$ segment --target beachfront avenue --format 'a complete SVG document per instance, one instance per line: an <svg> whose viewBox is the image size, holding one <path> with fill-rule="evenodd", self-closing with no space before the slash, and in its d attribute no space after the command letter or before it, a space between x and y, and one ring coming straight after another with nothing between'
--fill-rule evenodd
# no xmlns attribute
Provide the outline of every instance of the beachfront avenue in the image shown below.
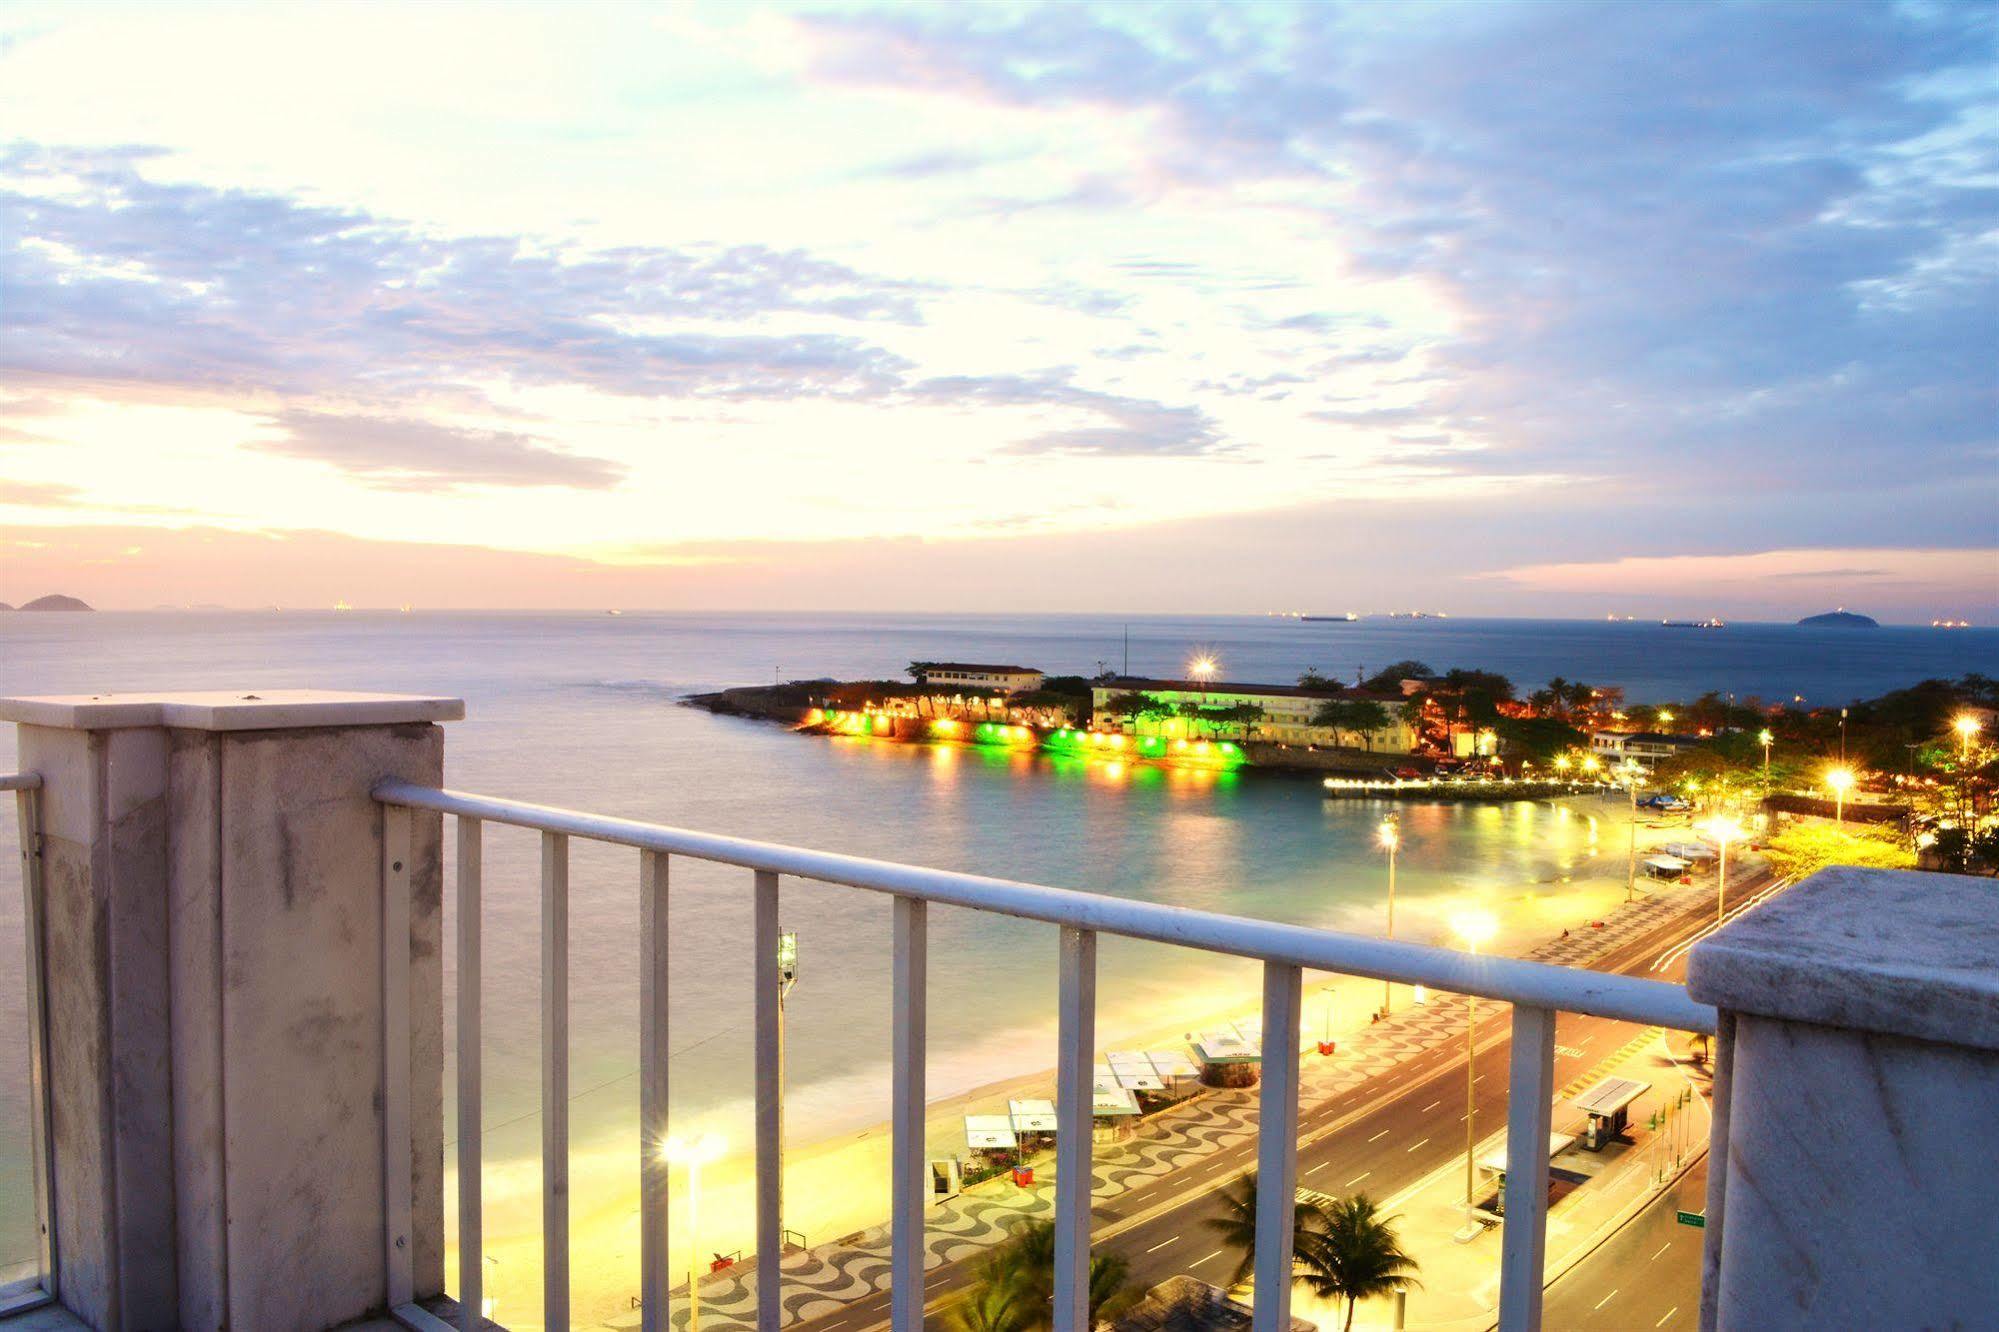
<svg viewBox="0 0 1999 1332"><path fill-rule="evenodd" d="M1488 1313L1497 1282L1497 1231L1458 1245L1448 1232L1462 1222L1466 1066L1462 998L1432 994L1424 1008L1368 1029L1341 1048L1362 1070L1336 1093L1300 1107L1299 1188L1337 1196L1365 1193L1400 1220L1403 1247L1427 1259L1409 1310L1412 1325ZM1216 1119L1218 1145L1129 1191L1104 1198L1103 1177L1118 1161L1100 1151L1094 1252L1117 1254L1130 1264L1129 1283L1141 1291L1183 1273L1217 1287L1228 1287L1240 1255L1221 1244L1211 1223L1225 1212L1224 1191L1256 1165L1254 1127ZM1636 1281L1628 1271L1606 1285L1604 1249L1566 1259L1560 1239L1551 1237L1547 1279L1566 1307L1590 1292L1574 1325L1627 1326L1640 1308L1650 1310L1644 1326L1693 1327L1696 1313L1698 1237L1688 1241L1668 1233L1646 1250L1663 1256ZM1647 898L1605 920L1614 942L1578 934L1551 942L1546 957L1600 970L1677 980L1685 963L1683 944L1712 927L1712 896L1700 891ZM1661 1085L1686 1075L1700 1083L1706 1071L1690 1059L1685 1035L1566 1013L1557 1028L1555 1083L1572 1094L1613 1070L1650 1070ZM1657 1212L1700 1197L1695 1178L1706 1139L1704 1120L1659 1145L1687 1148L1677 1160L1661 1155L1644 1133L1629 1166L1644 1178L1593 1181L1622 1191L1586 1223L1592 1244L1608 1234L1652 1233ZM1503 1005L1480 1006L1471 1070L1475 1114L1481 1125L1505 1123L1510 1011ZM986 1250L933 1229L924 1296L931 1319L947 1320L951 1306L976 1285ZM816 1332L852 1332L887 1325L888 1292L879 1289L828 1311L823 1298L809 1299L796 1326ZM1733 876L1726 899L1731 914L1770 888L1767 873L1747 868ZM1323 1327L1340 1325L1331 1306L1314 1305L1302 1289L1294 1294L1294 1313ZM1358 1326L1390 1326L1390 1307L1385 1301L1362 1305ZM1041 1215L1047 1206L1020 1198L1015 1215ZM1562 1233L1565 1203L1552 1213L1551 1231ZM727 1299L719 1285L703 1298L711 1308ZM824 1273L799 1282L826 1291ZM1373 1037L1387 1053L1360 1053ZM1695 1096L1689 1114L1704 1114L1703 1098Z"/></svg>

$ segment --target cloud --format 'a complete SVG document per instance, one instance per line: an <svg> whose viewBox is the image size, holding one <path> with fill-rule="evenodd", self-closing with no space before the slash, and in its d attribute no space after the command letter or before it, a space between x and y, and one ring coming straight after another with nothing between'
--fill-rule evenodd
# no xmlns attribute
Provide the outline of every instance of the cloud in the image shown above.
<svg viewBox="0 0 1999 1332"><path fill-rule="evenodd" d="M616 462L566 453L520 433L455 428L423 421L288 410L271 419L277 437L253 442L250 447L281 456L323 462L380 489L426 491L470 486L608 488L621 482L627 470Z"/></svg>
<svg viewBox="0 0 1999 1332"><path fill-rule="evenodd" d="M913 384L910 395L916 399L953 405L1053 408L1086 421L1049 430L1008 446L1002 451L1015 455L1062 454L1112 456L1196 456L1230 451L1214 420L1196 406L1178 406L1080 387L1059 376L1038 377L998 375L939 377Z"/></svg>
<svg viewBox="0 0 1999 1332"><path fill-rule="evenodd" d="M8 292L8 319L0 334L0 370L11 377L231 393L254 389L293 397L367 390L389 401L482 381L574 385L633 395L780 397L861 392L892 379L902 363L853 333L765 331L759 324L788 317L913 324L920 320L912 288L803 254L763 247L570 249L519 237L440 237L393 219L271 195L148 180L143 150L78 151L17 146L0 153L0 283ZM716 321L746 326L743 332L715 332Z"/></svg>
<svg viewBox="0 0 1999 1332"><path fill-rule="evenodd" d="M1999 10L1975 5L1650 6L1547 3L1466 7L1300 5L1265 23L1226 7L941 9L799 16L817 78L830 84L1024 111L1087 111L1129 143L1127 194L1226 220L1251 196L1319 225L1328 259L1361 280L1422 283L1458 316L1425 360L1430 400L1325 417L1360 426L1424 420L1474 429L1492 446L1477 466L1513 471L1595 473L1611 451L1635 460L1671 452L1675 472L1694 484L1782 484L1824 493L1850 490L1877 468L1966 467L1988 456L1999 411L1999 264L1990 220L1999 208L1999 107L1989 75ZM1113 183L1080 173L1099 197L1065 196L1080 211L1113 219L1132 210ZM1307 310L1273 326L1332 339L1349 320ZM1023 203L1040 205L1061 192L1046 174L1022 185ZM1199 280L1198 270L1161 259L1157 275Z"/></svg>
<svg viewBox="0 0 1999 1332"><path fill-rule="evenodd" d="M0 505L40 508L73 507L83 502L84 494L80 488L71 484L31 482L0 478Z"/></svg>
<svg viewBox="0 0 1999 1332"><path fill-rule="evenodd" d="M442 484L608 486L618 478L614 464L567 454L525 434L468 431L415 420L423 406L440 400L489 409L483 385L572 386L632 397L779 403L809 399L1066 409L1083 422L1021 440L1019 452L1198 454L1222 447L1216 424L1200 410L1088 389L1059 378L968 375L920 378L913 363L862 334L872 324L920 325L919 284L874 278L799 251L758 247L565 250L517 237L438 237L392 219L270 195L148 180L145 150L80 151L16 147L0 153L0 284L8 293L8 319L0 331L0 373L14 380L89 385L99 394L264 393L286 402L270 452L331 462L375 485L406 489ZM1074 285L1028 295L1101 315L1115 310L1115 295ZM306 405L327 398L364 401L376 414L337 421ZM779 331L765 327L796 317L837 324L843 331Z"/></svg>

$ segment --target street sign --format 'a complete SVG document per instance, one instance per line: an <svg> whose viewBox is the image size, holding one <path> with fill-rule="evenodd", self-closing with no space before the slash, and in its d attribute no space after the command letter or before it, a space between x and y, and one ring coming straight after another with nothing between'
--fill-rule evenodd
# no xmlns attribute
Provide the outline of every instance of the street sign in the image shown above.
<svg viewBox="0 0 1999 1332"><path fill-rule="evenodd" d="M1705 1214L1701 1212L1691 1212L1682 1210L1676 1212L1676 1218L1679 1224L1700 1228L1705 1228Z"/></svg>

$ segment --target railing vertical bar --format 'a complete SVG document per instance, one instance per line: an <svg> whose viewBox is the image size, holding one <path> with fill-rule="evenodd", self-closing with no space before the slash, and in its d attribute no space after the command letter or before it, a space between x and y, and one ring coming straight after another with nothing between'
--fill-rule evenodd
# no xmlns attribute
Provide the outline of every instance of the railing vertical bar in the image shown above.
<svg viewBox="0 0 1999 1332"><path fill-rule="evenodd" d="M925 1218L928 1186L925 1135L927 1016L927 904L918 898L896 897L893 922L892 1223L891 1295L893 1332L922 1332L926 1254Z"/></svg>
<svg viewBox="0 0 1999 1332"><path fill-rule="evenodd" d="M1053 1276L1053 1325L1057 1332L1084 1332L1089 1326L1088 1311L1093 1142L1093 1076L1097 937L1094 931L1065 927L1061 929L1058 1027L1057 1156L1055 1200L1055 1268Z"/></svg>
<svg viewBox="0 0 1999 1332"><path fill-rule="evenodd" d="M1729 1140L1732 1105L1733 1063L1737 1021L1734 1012L1722 1011L1712 1043L1713 1077L1710 1093L1709 1157L1704 1219L1701 1297L1698 1321L1699 1332L1713 1332L1718 1323L1718 1294L1723 1232L1726 1226L1726 1197L1729 1181Z"/></svg>
<svg viewBox="0 0 1999 1332"><path fill-rule="evenodd" d="M29 1058L28 1099L39 1287L52 1298L58 1294L57 1260L54 1223L55 1189L51 1152L53 1140L48 1065L48 1021L46 991L46 915L39 790L24 786L16 791L23 903Z"/></svg>
<svg viewBox="0 0 1999 1332"><path fill-rule="evenodd" d="M568 835L544 832L542 839L541 1033L542 1037L543 1321L549 1332L567 1332L569 1312L568 1053Z"/></svg>
<svg viewBox="0 0 1999 1332"><path fill-rule="evenodd" d="M483 824L477 819L461 815L455 820L457 880L457 1056L459 1291L462 1332L479 1332L483 1309L482 1113L482 1029L481 1025Z"/></svg>
<svg viewBox="0 0 1999 1332"><path fill-rule="evenodd" d="M658 852L642 851L640 875L640 1054L641 1332L665 1332L669 1325L670 1268L668 1258L669 1164L665 1155L669 1098L668 973L668 892L669 856Z"/></svg>
<svg viewBox="0 0 1999 1332"><path fill-rule="evenodd" d="M1255 1293L1252 1324L1254 1332L1289 1332L1294 1252L1294 1216L1297 1187L1301 997L1302 979L1300 967L1266 962L1263 979L1263 1020L1258 1132L1258 1184L1254 1267Z"/></svg>
<svg viewBox="0 0 1999 1332"><path fill-rule="evenodd" d="M755 993L753 1007L755 1058L756 1217L757 1325L759 1332L778 1332L782 1319L782 1065L779 957L779 878L774 872L756 871L753 920Z"/></svg>
<svg viewBox="0 0 1999 1332"><path fill-rule="evenodd" d="M1529 1332L1540 1327L1542 1315L1549 1175L1549 1141L1552 1123L1553 1073L1556 1014L1548 1008L1515 1005L1512 1017L1499 1320L1500 1332Z"/></svg>
<svg viewBox="0 0 1999 1332"><path fill-rule="evenodd" d="M410 978L410 898L413 816L407 807L385 806L383 810L381 936L383 1003L383 1045L384 1133L382 1172L386 1222L384 1234L387 1302L391 1310L413 1299L411 1065Z"/></svg>

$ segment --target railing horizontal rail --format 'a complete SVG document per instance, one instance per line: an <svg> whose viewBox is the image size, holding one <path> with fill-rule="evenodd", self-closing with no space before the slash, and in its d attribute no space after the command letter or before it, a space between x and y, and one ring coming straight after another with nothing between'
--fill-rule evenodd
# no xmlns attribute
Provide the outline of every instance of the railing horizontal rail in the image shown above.
<svg viewBox="0 0 1999 1332"><path fill-rule="evenodd" d="M773 844L388 780L373 790L382 803L477 818L493 822L1023 918L1084 930L1216 952L1274 963L1448 990L1522 1005L1588 1014L1694 1032L1715 1032L1715 1008L1689 1000L1681 986L1663 982L1258 920L1066 889Z"/></svg>
<svg viewBox="0 0 1999 1332"><path fill-rule="evenodd" d="M24 773L0 774L0 792L30 790L39 789L42 784L40 774L31 772Z"/></svg>

